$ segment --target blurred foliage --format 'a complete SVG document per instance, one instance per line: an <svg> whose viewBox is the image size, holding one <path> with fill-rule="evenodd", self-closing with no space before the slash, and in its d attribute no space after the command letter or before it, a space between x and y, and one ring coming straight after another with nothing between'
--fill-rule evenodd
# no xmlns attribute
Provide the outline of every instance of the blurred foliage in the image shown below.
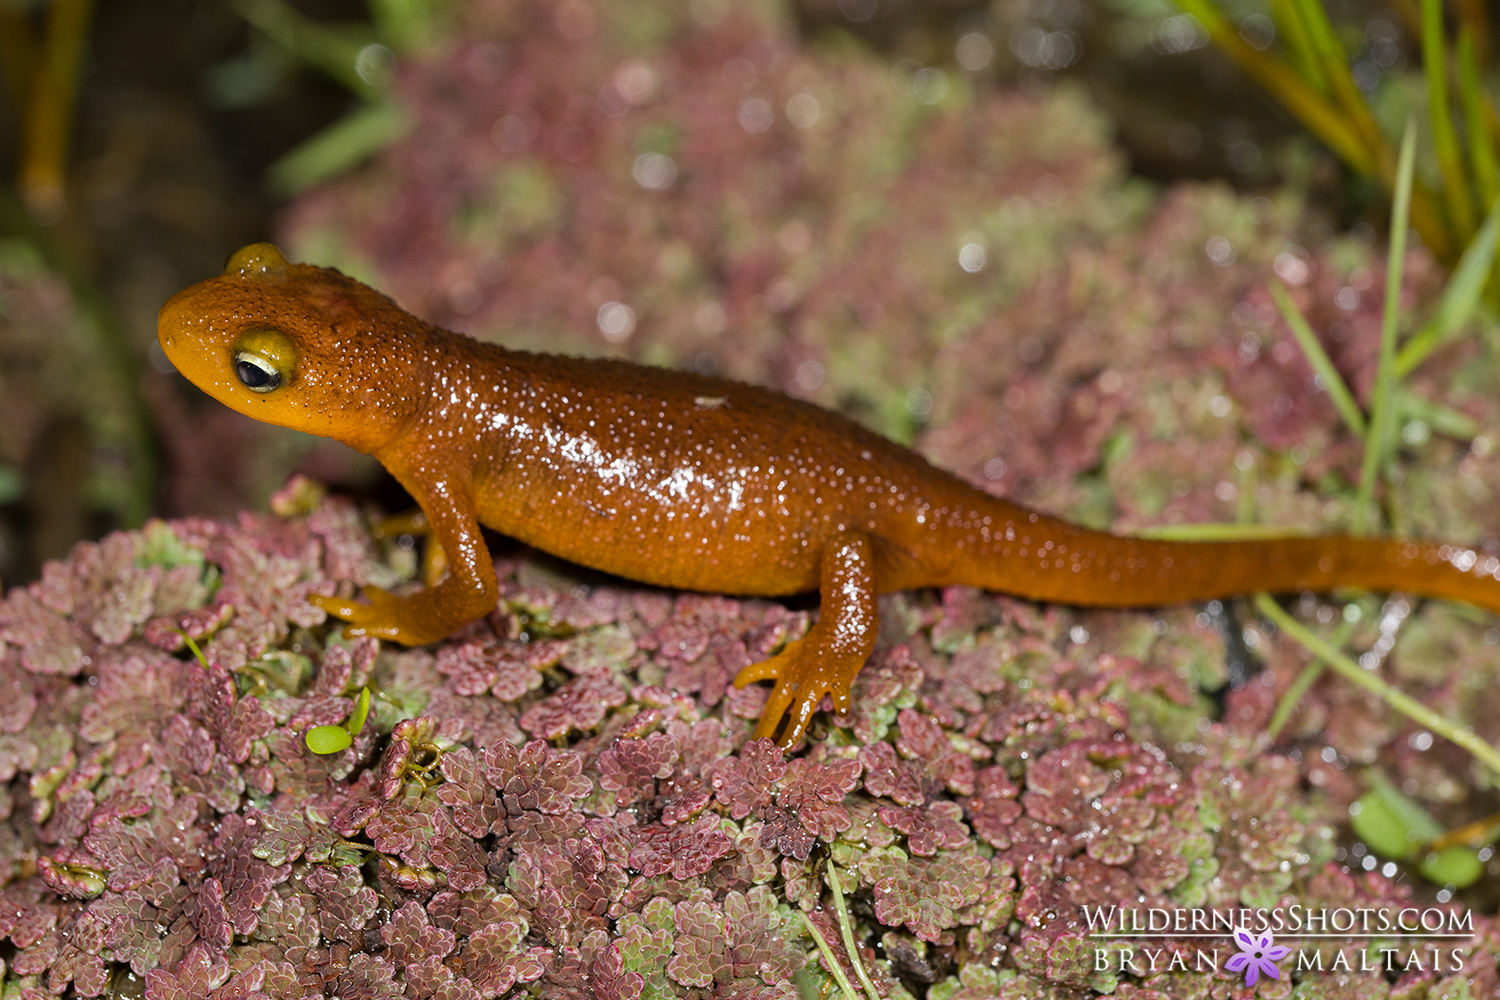
<svg viewBox="0 0 1500 1000"><path fill-rule="evenodd" d="M6 96L19 124L18 199L0 193L0 282L6 286L0 309L0 506L26 504L32 511L29 544L23 544L0 524L0 565L14 566L23 547L34 557L61 556L79 538L114 526L143 524L153 502L156 485L155 446L136 364L117 319L85 271L72 260L49 230L67 212L67 170L77 95L92 12L91 0L54 0L40 5L10 0L0 4L0 63Z"/></svg>
<svg viewBox="0 0 1500 1000"><path fill-rule="evenodd" d="M220 107L242 107L258 104L280 95L298 63L320 70L361 98L354 110L296 148L271 167L266 178L270 191L288 197L351 168L405 135L411 126L404 110L386 98L399 56L415 56L430 48L442 37L447 0L370 0L370 21L344 24L324 24L306 17L285 0L235 0L234 7L254 29L247 53L215 66L204 82L209 98Z"/></svg>
<svg viewBox="0 0 1500 1000"><path fill-rule="evenodd" d="M93 5L92 0L49 0L41 17L33 19L30 5L18 0L0 2L0 62L9 100L22 119L23 145L18 185L27 208L36 219L50 225L60 219L66 207L65 178L80 73ZM44 27L40 34L33 28L34 19Z"/></svg>
<svg viewBox="0 0 1500 1000"><path fill-rule="evenodd" d="M6 504L30 495L38 514L32 526L38 548L46 558L63 555L76 539L112 525L141 525L151 510L157 485L155 445L134 359L129 353L116 320L92 283L15 200L0 193L0 280L6 287L0 302L0 494Z"/></svg>
<svg viewBox="0 0 1500 1000"><path fill-rule="evenodd" d="M1376 63L1355 60L1365 47L1352 25L1335 26L1322 0L1271 0L1269 13L1223 10L1211 0L1178 0L1223 51L1358 174L1375 178L1390 192L1395 192L1398 164L1390 135L1407 110L1416 111L1425 96L1425 132L1433 169L1424 170L1411 195L1411 224L1438 258L1452 267L1474 236L1481 220L1500 195L1500 174L1496 165L1500 126L1481 72L1481 51L1487 59L1492 39L1483 3L1456 3L1457 37L1448 35L1441 0L1404 0L1396 5L1420 38L1425 88L1406 77L1384 85Z"/></svg>

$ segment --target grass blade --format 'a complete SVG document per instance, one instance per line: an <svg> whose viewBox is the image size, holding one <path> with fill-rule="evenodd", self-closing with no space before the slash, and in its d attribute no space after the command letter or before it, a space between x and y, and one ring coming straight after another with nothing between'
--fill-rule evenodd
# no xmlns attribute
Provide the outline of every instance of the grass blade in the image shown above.
<svg viewBox="0 0 1500 1000"><path fill-rule="evenodd" d="M1399 156L1396 187L1393 206L1380 355L1352 527L1353 534L1360 535L1367 533L1367 513L1373 501L1375 479L1384 462L1394 422L1395 347L1410 200L1413 179L1416 129L1414 121L1409 119L1404 133Z"/></svg>
<svg viewBox="0 0 1500 1000"><path fill-rule="evenodd" d="M1423 24L1422 47L1429 94L1431 123L1437 156L1444 178L1449 215L1460 245L1468 244L1475 229L1474 210L1456 134L1453 124L1447 90L1448 62L1442 18L1441 0L1422 0Z"/></svg>
<svg viewBox="0 0 1500 1000"><path fill-rule="evenodd" d="M1327 145L1354 170L1371 176L1378 173L1376 160L1358 133L1350 127L1346 115L1310 86L1282 60L1266 52L1258 51L1243 41L1210 0L1175 0L1183 10L1197 18L1216 45L1319 139Z"/></svg>
<svg viewBox="0 0 1500 1000"><path fill-rule="evenodd" d="M830 860L825 870L825 879L833 895L834 908L845 947L846 954L864 990L866 1000L880 1000L881 995L876 988L864 968L857 945L854 938L852 925L839 880Z"/></svg>
<svg viewBox="0 0 1500 1000"><path fill-rule="evenodd" d="M860 994L856 992L843 969L835 957L827 941L817 927L804 912L799 910L798 915L801 919L805 930L815 943L840 991L847 1000L859 1000Z"/></svg>
<svg viewBox="0 0 1500 1000"><path fill-rule="evenodd" d="M1457 439L1471 441L1480 433L1480 428L1476 421L1464 414L1441 404L1428 401L1399 385L1396 390L1396 406L1398 418L1421 420L1437 433Z"/></svg>
<svg viewBox="0 0 1500 1000"><path fill-rule="evenodd" d="M1282 283L1273 281L1269 289L1284 319L1347 426L1358 437L1363 438L1367 432L1364 416L1351 393Z"/></svg>
<svg viewBox="0 0 1500 1000"><path fill-rule="evenodd" d="M267 188L276 195L289 197L355 166L370 156L404 137L412 124L408 115L393 102L377 101L359 107L290 151L268 168L266 176Z"/></svg>
<svg viewBox="0 0 1500 1000"><path fill-rule="evenodd" d="M1485 0L1455 0L1454 8L1462 31L1477 40L1478 48L1477 56L1480 63L1488 66L1490 59L1490 26Z"/></svg>
<svg viewBox="0 0 1500 1000"><path fill-rule="evenodd" d="M231 5L242 17L291 54L320 69L360 96L373 98L380 90L361 76L357 69L358 55L365 47L377 41L373 27L352 25L346 26L325 25L308 18L283 0L233 0Z"/></svg>
<svg viewBox="0 0 1500 1000"><path fill-rule="evenodd" d="M1427 729L1466 749L1491 771L1500 774L1500 751L1479 737L1470 729L1440 714L1381 679L1374 672L1365 670L1326 641L1296 620L1267 595L1262 593L1255 596L1256 609L1290 637L1327 662L1336 672L1355 685L1374 694L1395 710Z"/></svg>
<svg viewBox="0 0 1500 1000"><path fill-rule="evenodd" d="M1389 146L1349 69L1347 55L1329 19L1322 0L1293 0L1308 31L1309 38L1334 96L1377 163L1389 159Z"/></svg>
<svg viewBox="0 0 1500 1000"><path fill-rule="evenodd" d="M1500 244L1500 199L1492 207L1482 227L1466 250L1451 278L1436 311L1427 324L1403 346L1395 361L1395 373L1398 378L1406 376L1436 349L1456 334L1471 317L1495 266L1497 248Z"/></svg>
<svg viewBox="0 0 1500 1000"><path fill-rule="evenodd" d="M1210 0L1174 0L1180 8L1196 18L1219 48L1355 172L1376 178L1391 192L1396 182L1396 160L1351 77L1341 47L1332 51L1330 57L1321 61L1322 70L1334 76L1330 89L1341 96L1337 105L1279 57L1250 47ZM1429 250L1441 261L1449 264L1459 255L1435 196L1424 185L1417 184L1411 193L1410 221ZM1328 19L1316 0L1304 0L1317 10L1307 12L1326 24ZM1414 0L1405 0L1414 7Z"/></svg>
<svg viewBox="0 0 1500 1000"><path fill-rule="evenodd" d="M1297 9L1296 0L1271 0L1271 11L1278 31L1288 42L1293 64L1309 85L1326 97L1329 92L1329 87L1306 25Z"/></svg>
<svg viewBox="0 0 1500 1000"><path fill-rule="evenodd" d="M1276 739L1302 699L1321 675L1327 665L1326 660L1315 656L1301 671L1278 703L1272 718L1267 726L1267 733L1272 740ZM1358 622L1345 617L1341 621L1330 644L1335 648L1342 649Z"/></svg>
<svg viewBox="0 0 1500 1000"><path fill-rule="evenodd" d="M1292 0L1299 6L1333 93L1375 165L1375 174L1393 195L1397 182L1397 163L1386 137L1354 79L1348 64L1348 56L1329 18L1322 0ZM1435 196L1422 183L1415 183L1410 194L1409 220L1429 249L1442 261L1451 263L1458 253L1447 221Z"/></svg>
<svg viewBox="0 0 1500 1000"><path fill-rule="evenodd" d="M1460 35L1458 50L1459 76L1459 94L1463 108L1472 168L1483 204L1493 204L1500 195L1500 168L1497 164L1486 115L1488 99L1483 89L1473 35L1466 29Z"/></svg>
<svg viewBox="0 0 1500 1000"><path fill-rule="evenodd" d="M34 68L35 76L24 118L21 168L17 184L31 215L44 224L57 223L66 209L65 176L76 111L80 76L79 68L87 50L88 30L92 12L92 0L52 0L47 15L46 39Z"/></svg>
<svg viewBox="0 0 1500 1000"><path fill-rule="evenodd" d="M1270 539L1310 535L1309 531L1300 527L1258 524L1204 522L1188 524L1156 526L1137 529L1130 534L1136 537L1167 541L1233 541Z"/></svg>

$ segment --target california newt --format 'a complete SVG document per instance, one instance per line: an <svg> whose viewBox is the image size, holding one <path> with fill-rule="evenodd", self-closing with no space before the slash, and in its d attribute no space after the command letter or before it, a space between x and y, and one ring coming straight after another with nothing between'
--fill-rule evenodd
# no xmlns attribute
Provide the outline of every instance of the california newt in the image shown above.
<svg viewBox="0 0 1500 1000"><path fill-rule="evenodd" d="M1106 607L1151 606L1255 591L1294 592L1354 585L1456 598L1500 611L1500 560L1461 546L1334 537L1215 543L1174 543L1115 536L1084 529L986 494L854 422L772 391L719 378L607 360L520 353L434 327L406 313L388 298L335 270L291 263L270 243L237 251L222 275L177 293L159 313L160 344L179 372L220 401L257 419L337 439L380 460L420 504L449 562L445 580L407 597L365 587L366 603L322 597L321 607L350 623L345 634L368 634L412 645L438 640L496 607L497 583L480 524L568 560L648 584L765 597L819 590L822 613L804 637L740 673L735 682L776 681L756 734L774 737L784 715L783 746L796 741L825 695L844 710L852 681L876 644L878 593L957 583L1042 601Z"/></svg>

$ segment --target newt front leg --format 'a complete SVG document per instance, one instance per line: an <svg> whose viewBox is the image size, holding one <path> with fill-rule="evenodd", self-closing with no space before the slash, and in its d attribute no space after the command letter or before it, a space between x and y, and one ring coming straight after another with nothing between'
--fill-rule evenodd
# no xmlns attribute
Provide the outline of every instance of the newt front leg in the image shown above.
<svg viewBox="0 0 1500 1000"><path fill-rule="evenodd" d="M825 694L832 697L836 711L843 712L849 709L851 684L873 650L878 630L878 616L872 546L866 534L846 531L826 543L820 560L820 617L803 638L794 641L770 659L743 669L733 681L738 688L759 680L772 679L777 681L754 733L754 738L773 737L784 715L788 722L779 742L784 749L791 746L800 738Z"/></svg>
<svg viewBox="0 0 1500 1000"><path fill-rule="evenodd" d="M472 501L471 484L443 478L426 483L392 469L424 510L433 537L446 557L448 573L440 582L408 596L396 596L372 585L363 588L368 604L330 597L315 597L311 600L330 614L351 623L343 630L346 637L370 635L412 646L436 641L495 609L499 590L493 565L479 528Z"/></svg>

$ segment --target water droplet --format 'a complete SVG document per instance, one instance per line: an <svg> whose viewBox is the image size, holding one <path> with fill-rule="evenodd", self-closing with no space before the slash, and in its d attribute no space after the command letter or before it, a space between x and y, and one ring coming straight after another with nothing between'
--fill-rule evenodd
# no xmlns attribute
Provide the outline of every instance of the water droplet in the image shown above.
<svg viewBox="0 0 1500 1000"><path fill-rule="evenodd" d="M993 44L987 36L978 32L968 32L958 39L955 49L955 60L965 69L972 72L981 70L988 66L993 58L994 50Z"/></svg>
<svg viewBox="0 0 1500 1000"><path fill-rule="evenodd" d="M1223 236L1215 235L1206 242L1205 251L1210 260L1217 266L1226 267L1234 263L1237 255L1234 246Z"/></svg>
<svg viewBox="0 0 1500 1000"><path fill-rule="evenodd" d="M613 343L622 343L631 335L636 325L636 318L632 309L622 303L611 301L600 306L597 315L598 326L605 339Z"/></svg>
<svg viewBox="0 0 1500 1000"><path fill-rule="evenodd" d="M640 186L652 190L665 190L673 184L677 176L677 168L675 162L669 157L656 153L646 153L637 157L632 168L632 176Z"/></svg>
<svg viewBox="0 0 1500 1000"><path fill-rule="evenodd" d="M974 273L983 269L987 261L987 251L983 246L977 243L966 243L960 249L958 256L959 265L967 272Z"/></svg>
<svg viewBox="0 0 1500 1000"><path fill-rule="evenodd" d="M806 92L802 92L795 95L788 100L785 107L785 112L788 119L796 127L800 129L810 128L817 123L821 114L820 104L812 94Z"/></svg>
<svg viewBox="0 0 1500 1000"><path fill-rule="evenodd" d="M774 117L770 103L763 98L753 97L746 99L740 103L737 114L739 123L744 130L752 134L762 134L771 127Z"/></svg>

